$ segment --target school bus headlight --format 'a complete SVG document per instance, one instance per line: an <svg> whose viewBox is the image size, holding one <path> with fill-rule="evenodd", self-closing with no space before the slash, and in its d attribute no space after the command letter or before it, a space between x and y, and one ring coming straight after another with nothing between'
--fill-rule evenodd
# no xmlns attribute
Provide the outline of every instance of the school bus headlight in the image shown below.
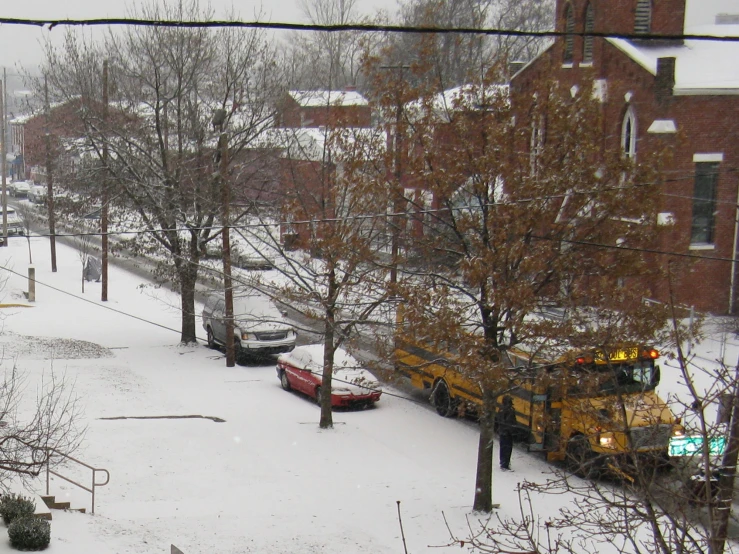
<svg viewBox="0 0 739 554"><path fill-rule="evenodd" d="M681 437L685 436L685 431L683 427L679 425L678 425L673 428L672 436L675 437Z"/></svg>
<svg viewBox="0 0 739 554"><path fill-rule="evenodd" d="M611 448L615 446L615 441L613 436L611 436L601 435L599 441L601 447L607 448Z"/></svg>

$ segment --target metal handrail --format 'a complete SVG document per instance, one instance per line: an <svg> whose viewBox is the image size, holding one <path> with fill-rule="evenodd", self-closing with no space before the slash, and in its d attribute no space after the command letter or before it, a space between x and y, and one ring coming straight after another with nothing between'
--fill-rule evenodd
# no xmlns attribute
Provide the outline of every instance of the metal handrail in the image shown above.
<svg viewBox="0 0 739 554"><path fill-rule="evenodd" d="M52 448L48 448L49 455L47 456L46 469L46 494L49 495L50 483L50 474L58 477L92 494L92 499L91 514L95 514L95 488L109 484L110 476L108 470L101 468L96 468L92 466ZM51 452L70 460L91 470L92 472L90 489L83 485L50 469ZM105 474L105 482L99 483L96 480L97 471Z"/></svg>

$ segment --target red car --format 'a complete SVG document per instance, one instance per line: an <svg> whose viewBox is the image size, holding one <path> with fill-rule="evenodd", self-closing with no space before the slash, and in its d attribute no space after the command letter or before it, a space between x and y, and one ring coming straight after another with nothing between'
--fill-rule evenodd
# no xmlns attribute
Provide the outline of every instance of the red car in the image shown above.
<svg viewBox="0 0 739 554"><path fill-rule="evenodd" d="M331 403L333 407L362 406L370 406L379 400L382 392L378 381L370 372L362 368L356 360L342 349L337 350L334 358L335 362L332 379ZM319 404L322 393L321 385L323 372L323 345L308 345L294 348L291 352L280 355L277 364L277 374L283 389L287 391L295 390L316 399Z"/></svg>

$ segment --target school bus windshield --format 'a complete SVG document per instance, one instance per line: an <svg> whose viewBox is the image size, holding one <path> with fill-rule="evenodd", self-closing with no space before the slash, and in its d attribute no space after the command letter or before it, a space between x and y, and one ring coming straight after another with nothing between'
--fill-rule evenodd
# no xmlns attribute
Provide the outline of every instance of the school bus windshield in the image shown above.
<svg viewBox="0 0 739 554"><path fill-rule="evenodd" d="M634 360L634 361L604 364L588 368L598 374L599 392L606 394L615 394L618 390L622 393L634 393L643 391L654 390L659 380L659 370L653 360Z"/></svg>

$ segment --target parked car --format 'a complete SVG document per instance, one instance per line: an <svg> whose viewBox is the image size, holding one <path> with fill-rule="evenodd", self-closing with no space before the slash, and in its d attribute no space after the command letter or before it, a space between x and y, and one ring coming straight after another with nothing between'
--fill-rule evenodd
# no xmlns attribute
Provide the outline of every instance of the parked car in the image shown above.
<svg viewBox="0 0 739 554"><path fill-rule="evenodd" d="M47 196L47 185L32 185L30 189L27 194L29 201L35 204L41 204L45 203Z"/></svg>
<svg viewBox="0 0 739 554"><path fill-rule="evenodd" d="M9 236L14 234L21 235L25 235L25 230L23 222L16 211L13 207L8 206L6 212L7 216L7 231ZM0 218L0 233L2 233L2 221ZM0 217L2 217L1 213Z"/></svg>
<svg viewBox="0 0 739 554"><path fill-rule="evenodd" d="M378 380L356 360L340 347L335 353L332 379L331 404L334 407L361 406L365 407L373 405L381 398L382 390ZM290 352L279 356L277 366L277 375L284 391L295 390L315 399L319 405L323 392L321 388L324 364L323 365L324 346L320 344L297 347Z"/></svg>
<svg viewBox="0 0 739 554"><path fill-rule="evenodd" d="M11 196L19 198L22 197L27 197L32 185L25 181L17 181L9 184L8 187L8 191Z"/></svg>
<svg viewBox="0 0 739 554"><path fill-rule="evenodd" d="M237 360L242 360L250 356L285 353L291 351L295 346L296 332L285 316L269 298L255 291L235 293L233 304L234 330L234 342ZM217 348L226 343L225 294L221 291L208 296L202 314L202 323L207 335L207 343L210 348Z"/></svg>
<svg viewBox="0 0 739 554"><path fill-rule="evenodd" d="M249 254L245 254L237 253L233 260L235 266L247 270L270 270L275 268L275 262L272 256L254 252Z"/></svg>

